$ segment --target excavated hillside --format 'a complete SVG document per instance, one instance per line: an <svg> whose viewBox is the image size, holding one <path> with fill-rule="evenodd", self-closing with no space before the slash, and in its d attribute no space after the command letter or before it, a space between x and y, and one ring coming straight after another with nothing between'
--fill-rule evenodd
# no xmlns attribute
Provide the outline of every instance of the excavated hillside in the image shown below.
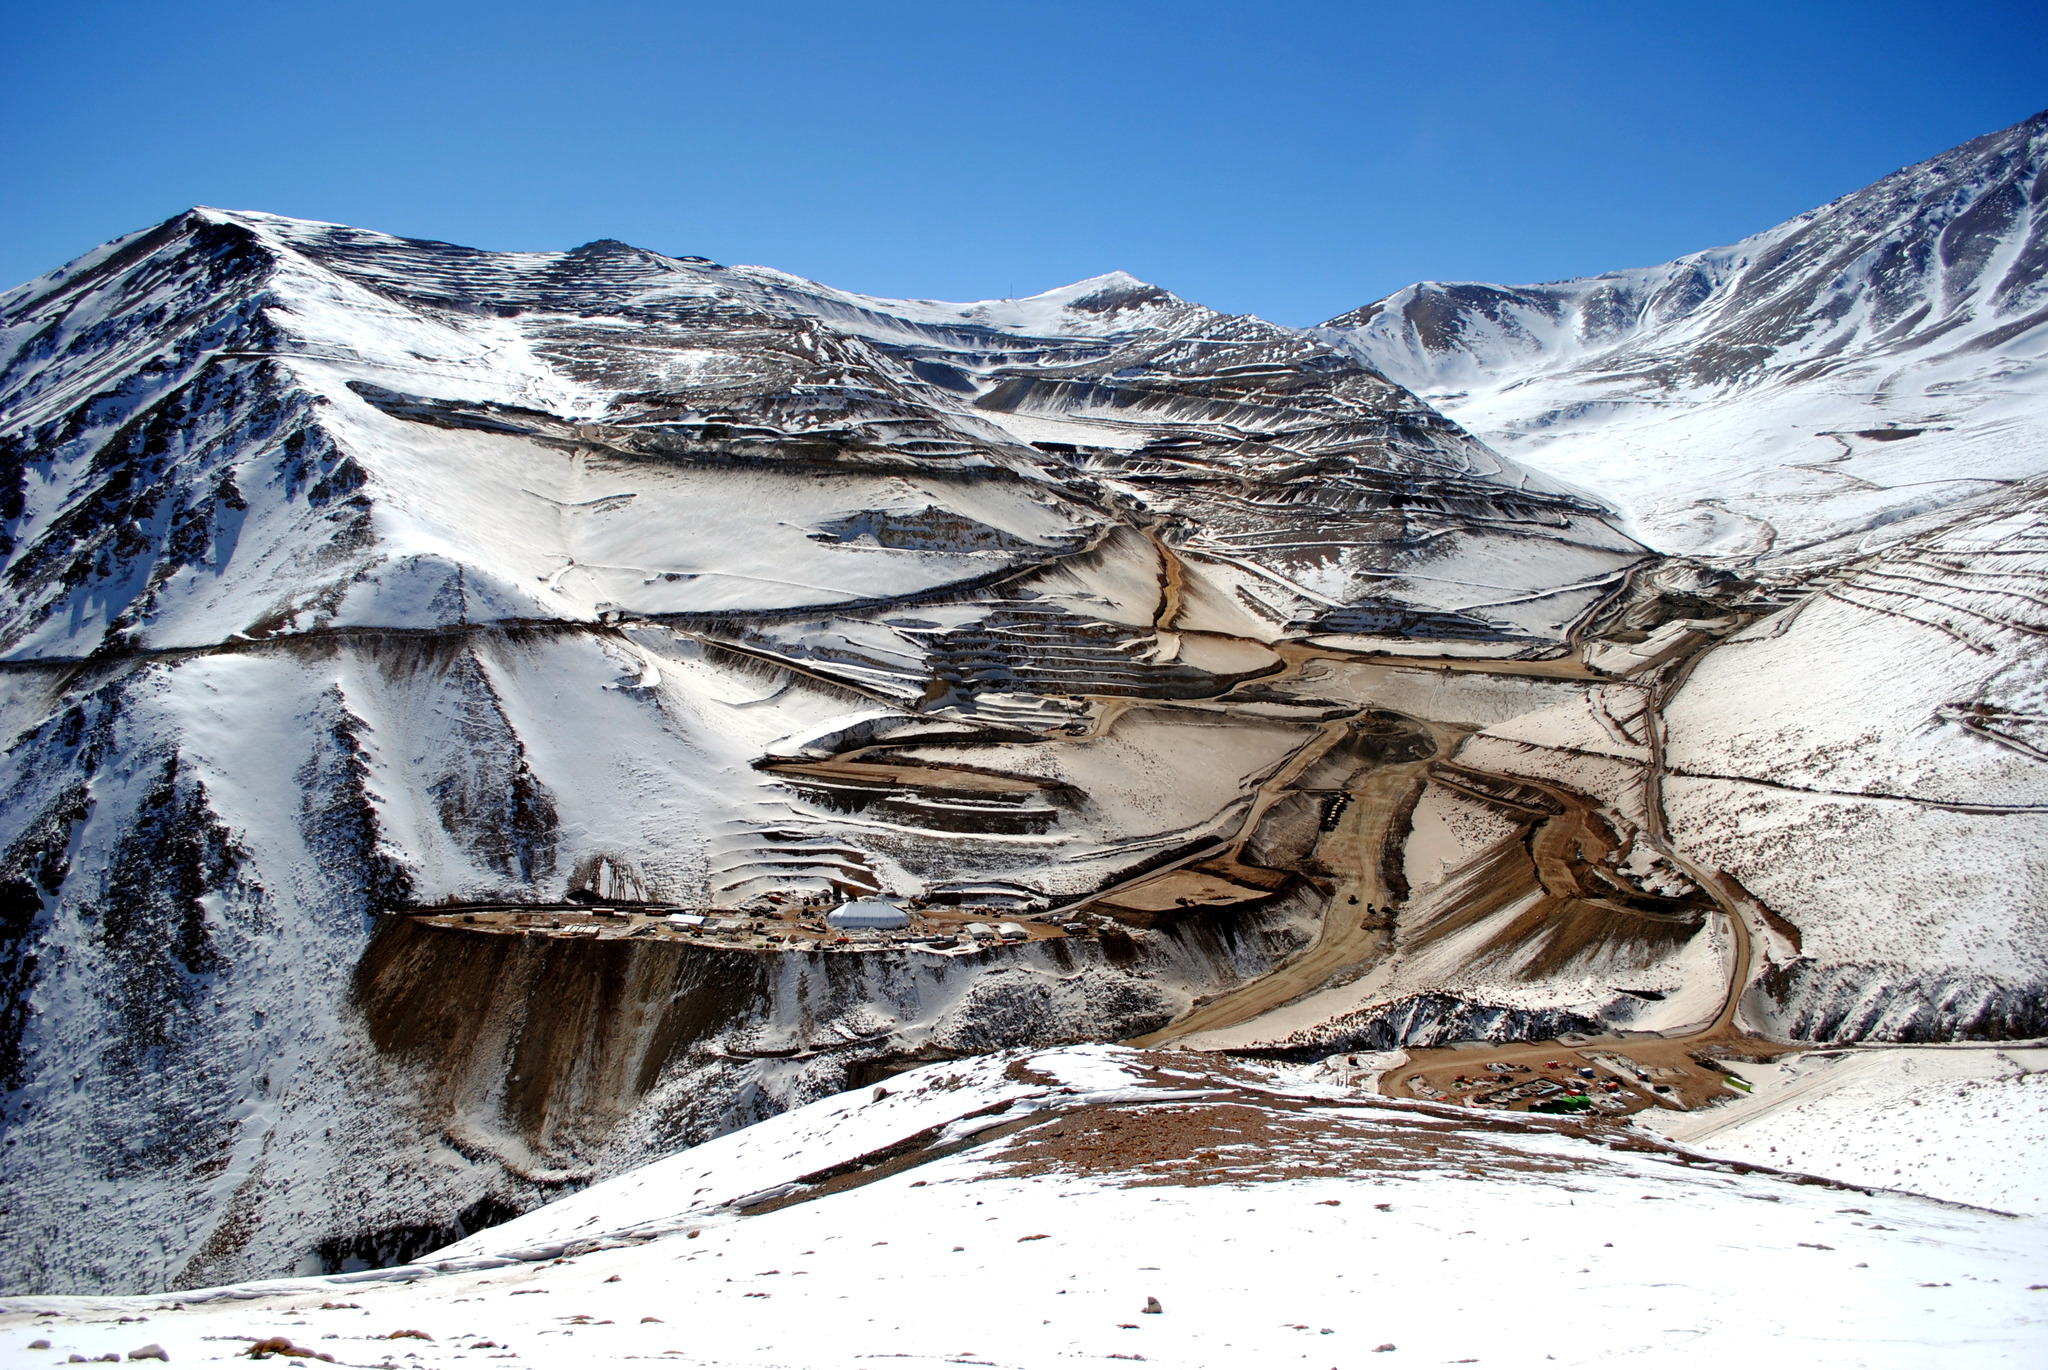
<svg viewBox="0 0 2048 1370"><path fill-rule="evenodd" d="M1604 493L1653 547L1698 558L1651 572L1693 628L1713 619L1714 584L1748 580L1789 607L1702 654L1673 626L1645 639L1683 665L1652 691L1654 708L1519 721L1463 755L1618 796L1652 834L1667 829L1669 859L1717 877L1751 908L1758 973L1743 991L1744 1020L1775 1038L1798 1040L2009 1038L2048 1033L2047 749L2042 746L2044 484L2048 461L2048 112L1970 141L1742 241L1659 265L1534 286L1421 282L1314 332L1419 392L1502 451Z"/></svg>
<svg viewBox="0 0 2048 1370"><path fill-rule="evenodd" d="M1288 651L1439 645L1506 660L1553 654L1646 556L1590 499L1508 464L1385 379L1304 336L1112 275L1027 300L961 305L865 299L783 275L595 243L565 254L495 254L259 215L194 210L0 297L0 777L6 958L0 982L5 1283L14 1288L146 1288L402 1258L585 1181L920 1055L1143 1033L1282 964L1317 938L1328 879L1239 859L1276 786L1359 704L1215 703L1239 683L1289 675ZM884 891L937 909L1081 919L1082 934L942 956L895 942L839 946L496 935L410 912L478 901L544 906L572 894L715 912Z"/></svg>
<svg viewBox="0 0 2048 1370"><path fill-rule="evenodd" d="M1127 1039L1286 1058L1442 1046L1400 1091L1469 1090L1519 1110L1561 1083L1449 1074L1560 1036L1605 1070L1670 1072L1687 1107L1727 1093L1710 1052L1768 1054L1783 1040L2003 1038L2048 1032L2041 823L2040 465L2003 443L2038 371L2029 257L2040 220L2036 120L1801 219L1697 290L1549 288L1434 327L1430 292L1309 334L1207 309L1118 273L1025 299L958 304L864 298L776 272L593 242L568 253L498 254L256 214L194 210L0 297L0 1287L140 1291L402 1262L662 1155L906 1067L1011 1046ZM1684 441L1726 452L1741 498L1618 478L1612 504L1513 461L1388 376L1425 387L1457 416L1483 382L1505 397L1603 381L1578 363L1605 359L1701 420ZM1910 339L1913 383L1974 415L1931 495L1856 463L1950 431L1935 423L1821 424L1842 460L1752 481L1775 457L1717 424L1753 397L1816 414L1876 376L1888 340ZM1934 272L1844 276L1846 295L1806 287L1880 238ZM904 930L829 928L822 907L869 895L906 905ZM1512 423L1484 430L1515 452L1551 451ZM1679 337L1699 365L1641 361ZM1946 289L1941 318L1892 306ZM1479 346L1512 313L1512 345Z"/></svg>

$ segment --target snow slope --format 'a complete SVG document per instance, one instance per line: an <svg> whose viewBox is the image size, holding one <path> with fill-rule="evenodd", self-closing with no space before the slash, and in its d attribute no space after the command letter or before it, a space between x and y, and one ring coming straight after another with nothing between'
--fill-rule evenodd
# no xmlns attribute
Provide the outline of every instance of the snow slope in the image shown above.
<svg viewBox="0 0 2048 1370"><path fill-rule="evenodd" d="M1690 1115L1664 1112L1643 1121L1661 1135L1716 1155L2019 1213L2048 1213L2048 1053L2036 1048L1947 1047L1865 1049L1794 1054L1767 1064L1736 1064L1731 1069L1754 1085L1751 1097Z"/></svg>
<svg viewBox="0 0 2048 1370"><path fill-rule="evenodd" d="M1743 631L1705 655L1667 708L1665 806L1673 841L1697 862L1732 874L1779 916L1766 938L1768 968L1745 1003L1745 1014L1770 1034L1797 1040L1943 1040L1954 1034L2015 1038L2041 1035L2048 969L2048 750L2040 733L2048 666L2043 657L2044 493L2039 480L1961 510L1948 526L1845 568L1808 599Z"/></svg>
<svg viewBox="0 0 2048 1370"><path fill-rule="evenodd" d="M1190 1057L1093 1048L935 1066L889 1082L887 1098L865 1091L837 1096L617 1179L404 1270L189 1293L178 1300L41 1297L0 1303L0 1342L12 1363L32 1365L159 1344L175 1363L226 1361L272 1335L348 1363L440 1365L492 1357L564 1367L648 1358L682 1365L809 1366L866 1362L1047 1366L1081 1358L1179 1365L1430 1363L1725 1365L1731 1357L1796 1357L1810 1365L2020 1365L2039 1359L2039 1292L2028 1289L2048 1248L2044 1224L1887 1192L1790 1181L1774 1172L1713 1164L1572 1124L1506 1123L1474 1112L1376 1101Z"/></svg>
<svg viewBox="0 0 2048 1370"><path fill-rule="evenodd" d="M1970 142L1742 241L1655 266L1536 286L1422 282L1314 330L1423 397L1507 455L1622 504L1637 535L1667 553L1797 561L1837 561L1895 522L2042 472L2048 431L2048 113Z"/></svg>

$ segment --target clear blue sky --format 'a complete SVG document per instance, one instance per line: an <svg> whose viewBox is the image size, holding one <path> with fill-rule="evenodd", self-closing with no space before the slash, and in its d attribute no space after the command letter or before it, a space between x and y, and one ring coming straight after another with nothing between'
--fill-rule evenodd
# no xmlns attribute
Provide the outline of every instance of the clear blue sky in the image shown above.
<svg viewBox="0 0 2048 1370"><path fill-rule="evenodd" d="M1307 325L1422 278L1530 281L1649 263L1740 237L2048 105L2048 3L1501 4L1415 3L922 4L436 3L109 3L0 0L0 286L30 278L113 236L201 203L318 218L491 248L561 248L608 236L666 252L763 263L868 293L962 299L1024 294L1119 267L1217 307Z"/></svg>

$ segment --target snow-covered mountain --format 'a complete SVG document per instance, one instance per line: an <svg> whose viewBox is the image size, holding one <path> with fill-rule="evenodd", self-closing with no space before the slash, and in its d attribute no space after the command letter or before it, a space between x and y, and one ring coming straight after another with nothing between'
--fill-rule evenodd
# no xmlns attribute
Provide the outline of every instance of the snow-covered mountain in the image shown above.
<svg viewBox="0 0 2048 1370"><path fill-rule="evenodd" d="M1118 273L1026 299L957 304L865 298L775 272L593 243L567 253L499 254L257 214L194 210L0 297L0 1288L107 1293L387 1265L457 1241L613 1220L616 1176L918 1062L955 1061L968 1115L1035 1068L984 1057L1002 1048L1130 1038L1298 1058L1485 1040L1661 1041L1658 1069L1686 1074L1804 1040L2007 1038L2048 1032L2039 638L2048 597L2038 424L2040 119L1690 265L1520 291L1424 287L1312 335L1210 310ZM829 937L792 904L886 892L963 944ZM712 911L710 928L538 909L569 897ZM855 1124L820 1152L808 1133L764 1188L840 1166ZM1628 425L1662 424L1676 457L1614 458ZM1793 420L1831 459L1781 465ZM1022 942L962 925L1036 915Z"/></svg>
<svg viewBox="0 0 2048 1370"><path fill-rule="evenodd" d="M1504 556L1530 584L1593 581L1639 554L1600 522L1602 508L1501 461L1371 372L1287 330L1191 305L1127 277L1108 276L1032 299L956 306L859 298L765 270L672 259L603 241L563 254L493 254L257 215L195 211L1 296L8 564L4 649L15 660L208 645L322 629L429 628L484 622L595 622L600 614L780 616L954 594L1094 545L1133 506L1214 567L1226 601L1269 636L1296 622L1334 629L1411 604L1528 642L1556 642L1571 608L1532 615L1475 601ZM917 661L969 628L950 620L913 635L875 631Z"/></svg>
<svg viewBox="0 0 2048 1370"><path fill-rule="evenodd" d="M1418 393L1501 451L1620 503L1638 535L1664 552L1816 563L1853 555L1873 532L2047 470L2048 466L2048 112L1970 142L1730 246L1701 251L1661 265L1533 286L1424 282L1333 320L1314 332Z"/></svg>
<svg viewBox="0 0 2048 1370"><path fill-rule="evenodd" d="M1607 704L1512 720L1470 741L1459 757L1612 797L1617 810L1668 830L1672 850L1757 901L1762 968L1743 1010L1769 1036L1855 1038L2037 1033L2048 970L2048 869L2041 862L2048 784L2039 737L2048 462L2048 113L1966 144L1739 243L1653 267L1531 287L1422 283L1314 331L1420 393L1501 450L1613 501L1645 542L1785 587L1797 604L1751 625L1653 687L1665 698L1644 729ZM1410 972L1440 984L1471 975L1457 958ZM1324 1004L1324 1023L1357 1011L1357 991ZM1324 1032L1300 1009L1285 1030Z"/></svg>
<svg viewBox="0 0 2048 1370"><path fill-rule="evenodd" d="M838 1095L602 1184L404 1268L140 1298L0 1299L0 1353L25 1366L160 1348L173 1364L239 1362L254 1354L351 1364L450 1366L496 1356L543 1367L658 1362L747 1367L863 1364L1037 1367L1088 1359L1186 1367L1379 1362L1715 1366L1797 1350L1802 1364L1899 1367L2025 1364L2039 1346L2038 1265L2048 1250L2048 1221L1902 1193L1897 1181L1848 1183L1815 1176L1815 1161L1919 1159L1913 1136L1953 1149L1959 1137L2037 1144L2041 1075L1984 1079L1920 1052L1918 1088L1890 1097L1836 1087L1828 1062L1798 1068L1806 1113L1763 1120L1808 1173L1767 1157L1733 1164L1645 1137L1614 1139L1583 1124L1381 1099L1288 1072L1185 1054L1084 1047L924 1068L877 1090ZM1862 1125L1825 1127L1831 1102Z"/></svg>
<svg viewBox="0 0 2048 1370"><path fill-rule="evenodd" d="M1503 658L1546 653L1644 557L1595 502L1511 465L1369 370L1292 331L1202 308L1120 275L1021 300L956 305L861 298L768 270L664 258L608 241L557 254L495 254L259 215L196 210L0 296L0 658L0 877L7 901L0 1001L5 1281L33 1287L159 1285L396 1255L840 1083L859 1055L1128 1035L1269 969L1315 936L1319 895L1281 870L1225 885L1247 906L1122 935L961 959L791 954L774 975L752 954L545 942L494 969L401 918L367 957L379 914L453 898L554 899L573 889L701 907L841 891L1022 908L1068 903L1229 840L1328 709L1177 707L1285 668L1274 643L1448 641ZM651 1035L614 1024L623 976L631 1006L690 1000ZM447 1003L479 1006L445 1036L422 1028ZM114 1203L122 1224L75 1221Z"/></svg>

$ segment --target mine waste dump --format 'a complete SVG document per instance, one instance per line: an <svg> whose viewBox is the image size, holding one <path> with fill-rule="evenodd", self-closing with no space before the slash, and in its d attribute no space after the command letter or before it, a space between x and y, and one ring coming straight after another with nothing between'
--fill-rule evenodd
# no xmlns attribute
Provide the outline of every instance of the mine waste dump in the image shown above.
<svg viewBox="0 0 2048 1370"><path fill-rule="evenodd" d="M868 298L784 274L594 241L568 252L496 253L254 213L193 209L0 296L0 1292L114 1296L429 1267L582 1241L549 1217L695 1155L729 1156L687 1223L801 1221L922 1167L989 1163L1010 1180L1120 1172L1157 1151L1146 1186L1240 1164L1245 1185L1313 1178L1308 1134L1328 1124L1368 1163L1665 1176L1754 1111L1937 1078L2048 1033L2048 437L2040 360L2043 123L2034 119L1745 241L1656 268L1540 287L1423 285L1306 331L1214 311L1118 272L1022 299L957 304ZM830 1100L863 1139L777 1169L743 1146ZM1760 1122L1747 1164L1835 1176L1817 1139L1860 1129ZM1299 1151L1300 1175L1230 1150L1232 1118ZM975 1096L945 1116L883 1106L901 1088L932 1098ZM1135 1113L1088 1072L1142 1081ZM1079 1112L1009 1114L1027 1093Z"/></svg>

